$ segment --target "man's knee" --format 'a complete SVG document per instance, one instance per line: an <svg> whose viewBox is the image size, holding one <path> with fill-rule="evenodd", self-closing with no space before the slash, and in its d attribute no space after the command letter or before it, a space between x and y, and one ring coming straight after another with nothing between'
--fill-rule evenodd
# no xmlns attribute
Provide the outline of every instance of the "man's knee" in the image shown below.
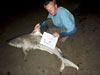
<svg viewBox="0 0 100 75"><path fill-rule="evenodd" d="M45 20L45 23L47 27L50 27L54 25L54 24L51 18L49 18Z"/></svg>

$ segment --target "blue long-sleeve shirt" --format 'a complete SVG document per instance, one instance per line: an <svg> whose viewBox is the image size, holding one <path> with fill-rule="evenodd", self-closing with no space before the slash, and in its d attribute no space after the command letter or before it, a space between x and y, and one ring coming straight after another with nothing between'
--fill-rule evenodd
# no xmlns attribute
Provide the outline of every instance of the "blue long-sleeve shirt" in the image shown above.
<svg viewBox="0 0 100 75"><path fill-rule="evenodd" d="M76 29L75 25L75 21L73 15L66 9L62 7L59 7L57 11L57 14L54 16L53 16L49 13L47 18L51 18L54 24L55 25L59 27L62 27L66 29L66 32L62 32L60 33L60 37L63 37L67 35L67 33L68 33ZM44 25L45 21L44 21L41 25L41 27L45 26L45 23Z"/></svg>

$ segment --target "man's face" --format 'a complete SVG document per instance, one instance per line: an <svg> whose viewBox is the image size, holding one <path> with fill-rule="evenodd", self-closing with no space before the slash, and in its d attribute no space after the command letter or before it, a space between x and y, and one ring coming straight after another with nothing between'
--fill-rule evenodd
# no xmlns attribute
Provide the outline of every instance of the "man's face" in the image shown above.
<svg viewBox="0 0 100 75"><path fill-rule="evenodd" d="M57 4L55 4L52 2L49 3L49 4L45 6L45 8L51 15L55 16L57 13Z"/></svg>

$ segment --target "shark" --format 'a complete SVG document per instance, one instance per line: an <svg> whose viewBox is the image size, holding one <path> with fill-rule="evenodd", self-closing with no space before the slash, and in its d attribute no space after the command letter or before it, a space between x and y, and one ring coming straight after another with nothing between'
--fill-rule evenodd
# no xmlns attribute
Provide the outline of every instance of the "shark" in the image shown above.
<svg viewBox="0 0 100 75"><path fill-rule="evenodd" d="M24 56L24 60L26 60L28 53L28 51L33 50L37 50L35 49L40 50L47 52L51 54L54 54L62 61L61 66L59 71L60 73L60 75L66 66L67 66L75 68L77 70L79 70L79 67L75 64L69 60L67 58L63 57L63 53L62 53L61 49L56 46L54 49L52 49L42 44L40 44L40 40L41 40L43 34L41 33L40 28L36 28L38 29L34 29L31 33L22 35L15 38L14 38L8 42L8 44L14 47L18 48L22 48L22 49Z"/></svg>

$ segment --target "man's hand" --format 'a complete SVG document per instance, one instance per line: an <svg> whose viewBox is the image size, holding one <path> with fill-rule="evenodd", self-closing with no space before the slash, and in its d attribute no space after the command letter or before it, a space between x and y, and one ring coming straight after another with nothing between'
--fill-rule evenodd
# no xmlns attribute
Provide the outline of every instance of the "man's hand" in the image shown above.
<svg viewBox="0 0 100 75"><path fill-rule="evenodd" d="M40 24L36 24L34 28L35 29L36 29L40 28Z"/></svg>
<svg viewBox="0 0 100 75"><path fill-rule="evenodd" d="M59 33L55 32L53 34L54 36L59 38L60 37Z"/></svg>

